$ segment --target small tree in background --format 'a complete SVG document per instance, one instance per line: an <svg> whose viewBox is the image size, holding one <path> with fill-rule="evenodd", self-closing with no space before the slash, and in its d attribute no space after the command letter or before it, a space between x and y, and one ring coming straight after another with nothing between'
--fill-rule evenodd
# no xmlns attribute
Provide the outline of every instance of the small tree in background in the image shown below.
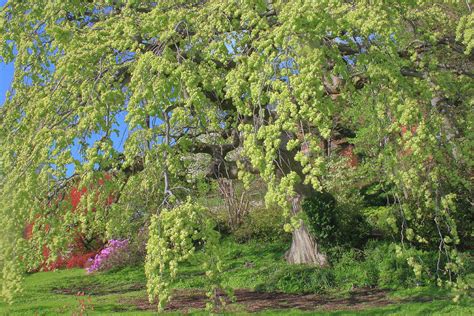
<svg viewBox="0 0 474 316"><path fill-rule="evenodd" d="M250 207L250 202L247 196L248 191L244 190L240 190L239 192L233 180L225 179L219 179L218 182L219 191L221 195L225 202L225 207L227 211L228 215L229 226L232 231L234 231L242 224L244 217L248 214Z"/></svg>

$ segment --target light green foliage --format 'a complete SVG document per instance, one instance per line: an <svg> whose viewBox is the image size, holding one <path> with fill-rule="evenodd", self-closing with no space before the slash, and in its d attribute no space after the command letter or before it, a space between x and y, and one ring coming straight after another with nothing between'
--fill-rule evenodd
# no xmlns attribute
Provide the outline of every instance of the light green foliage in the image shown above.
<svg viewBox="0 0 474 316"><path fill-rule="evenodd" d="M147 253L145 265L145 270L147 278L147 287L150 302L158 301L158 307L161 311L171 297L170 284L177 276L180 266L185 262L196 261L195 253L198 251L204 254L198 257L198 261L202 266L209 281L208 290L208 296L217 302L216 292L221 286L219 273L223 272L217 250L220 235L214 229L215 224L210 218L206 209L189 201L170 210L163 209L160 214L152 217L149 229L149 239L147 245Z"/></svg>
<svg viewBox="0 0 474 316"><path fill-rule="evenodd" d="M452 283L460 266L456 250L461 238L457 228L460 217L471 208L473 155L472 12L467 1L370 1L314 0L298 1L235 0L209 1L66 0L62 1L10 0L0 12L0 59L16 62L11 94L0 111L0 159L5 176L0 181L0 226L4 232L0 237L0 258L2 295L11 299L21 272L40 263L42 246L47 243L54 255L64 250L74 227L89 235L133 234L130 221L136 226L149 225L151 215L190 196L198 179L188 171L193 164L193 153L212 155L210 177L237 175L227 154L234 151L238 174L248 183L249 173L259 173L268 185L267 203L278 204L288 212L288 200L303 182L318 190L331 186L324 180L337 168L330 163L338 151L329 145L344 141L352 143L362 159L351 183L355 185L377 182L393 185L394 204L402 219L400 231L404 242L423 244L429 241L448 262L438 274ZM69 201L57 202L72 186L90 188L78 212L67 212ZM38 221L36 236L27 242L21 235L26 222ZM128 132L119 146L116 138L123 138L118 125L124 115ZM117 205L109 208L102 203L112 192L117 198ZM115 179L100 187L96 183L107 172ZM67 168L74 169L74 176L67 178ZM435 229L425 229L429 222Z"/></svg>
<svg viewBox="0 0 474 316"><path fill-rule="evenodd" d="M466 47L465 53L470 54L474 48L474 12L469 15L463 16L460 21L460 22L457 27L456 33L457 39L461 41Z"/></svg>

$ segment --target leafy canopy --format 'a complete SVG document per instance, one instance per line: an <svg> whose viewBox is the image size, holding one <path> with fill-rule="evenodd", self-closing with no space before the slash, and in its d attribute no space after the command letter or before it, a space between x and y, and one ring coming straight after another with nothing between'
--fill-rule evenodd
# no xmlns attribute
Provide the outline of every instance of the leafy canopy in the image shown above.
<svg viewBox="0 0 474 316"><path fill-rule="evenodd" d="M356 181L389 183L403 219L402 236L411 241L428 244L428 236L436 236L431 242L443 249L443 254L455 262L455 245L459 243L456 224L463 211L457 206L471 196L473 124L473 14L468 1L327 1L239 0L207 1L73 0L55 1L9 0L0 13L0 55L3 61L16 63L11 92L0 113L1 168L0 197L0 264L3 296L10 300L18 288L21 272L40 262L42 245L47 244L53 253L65 248L74 226L88 234L100 233L109 236L131 234L131 218L145 223L163 207L183 201L207 177L240 177L245 180L257 172L269 185L268 200L287 207L288 199L304 183L320 191L328 185L324 179L347 168L337 162L337 143L352 142L361 159ZM81 211L67 212L69 203L62 193L72 186L93 188L81 201ZM35 221L36 237L26 241L21 234L25 223ZM436 235L422 230L425 222L435 223ZM117 203L105 207L103 201L113 193ZM106 173L113 175L113 180L97 186ZM454 264L448 268L449 274L457 269Z"/></svg>

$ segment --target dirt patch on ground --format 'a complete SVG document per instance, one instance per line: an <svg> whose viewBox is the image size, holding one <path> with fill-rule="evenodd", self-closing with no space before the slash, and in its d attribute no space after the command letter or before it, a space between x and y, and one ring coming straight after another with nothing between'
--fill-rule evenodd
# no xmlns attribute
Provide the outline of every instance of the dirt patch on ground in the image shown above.
<svg viewBox="0 0 474 316"><path fill-rule="evenodd" d="M52 292L56 294L71 295L77 295L77 293L84 293L88 295L92 295L97 296L113 294L119 294L142 290L145 289L145 285L140 283L132 284L116 285L108 288L100 284L89 284L77 285L73 287L67 288L53 288Z"/></svg>
<svg viewBox="0 0 474 316"><path fill-rule="evenodd" d="M271 309L289 309L312 310L357 310L388 305L395 302L388 299L386 290L362 288L352 291L349 297L341 298L336 298L324 295L311 294L303 295L279 293L272 293L258 292L242 289L234 291L235 299L234 305L238 306L243 310L250 312L254 312ZM207 298L202 291L181 290L174 293L171 301L167 306L165 310L186 312L186 311L205 308ZM149 304L145 297L142 299L124 299L121 303L134 305L141 310L156 310L156 305Z"/></svg>

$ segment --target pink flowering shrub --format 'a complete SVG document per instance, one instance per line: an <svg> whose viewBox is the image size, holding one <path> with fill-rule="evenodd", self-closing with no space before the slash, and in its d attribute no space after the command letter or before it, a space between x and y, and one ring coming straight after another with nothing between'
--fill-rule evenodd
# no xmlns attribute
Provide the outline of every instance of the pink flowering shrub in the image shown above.
<svg viewBox="0 0 474 316"><path fill-rule="evenodd" d="M86 269L87 272L90 273L98 271L104 271L109 270L113 268L122 267L128 264L130 260L129 247L129 243L128 239L122 240L116 240L112 239L107 243L106 247L99 252L95 257L88 260L88 265Z"/></svg>

